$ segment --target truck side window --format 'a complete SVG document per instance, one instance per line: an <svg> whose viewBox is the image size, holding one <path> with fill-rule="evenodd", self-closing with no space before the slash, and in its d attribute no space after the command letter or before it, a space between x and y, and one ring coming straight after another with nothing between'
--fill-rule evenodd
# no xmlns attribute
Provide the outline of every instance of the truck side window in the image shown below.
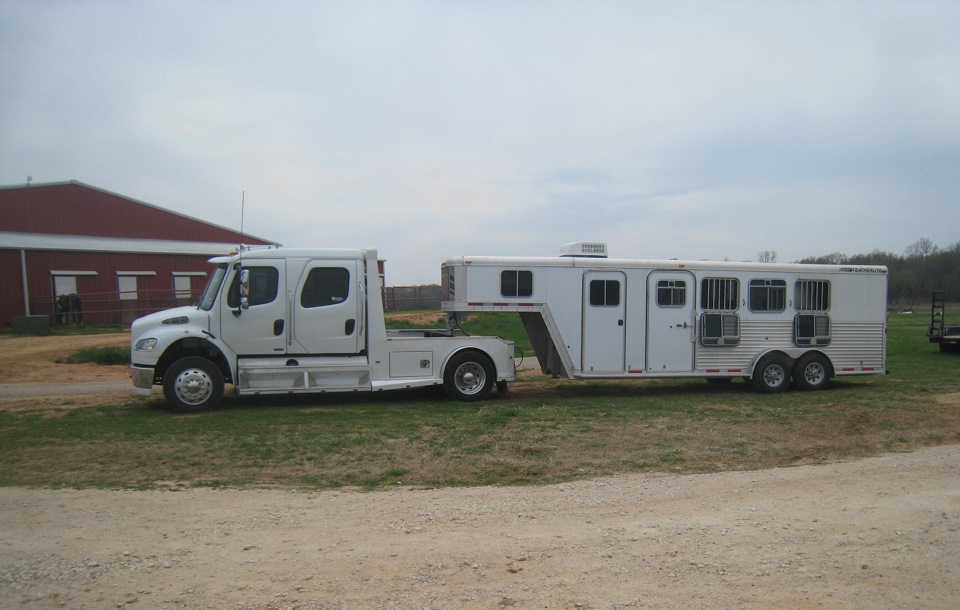
<svg viewBox="0 0 960 610"><path fill-rule="evenodd" d="M248 306L253 306L271 303L276 299L278 291L279 275L278 270L274 267L255 267L243 266L249 271L250 285L250 292L248 296ZM240 272L236 272L234 276L227 297L227 303L230 308L238 307L239 290L238 285Z"/></svg>
<svg viewBox="0 0 960 610"><path fill-rule="evenodd" d="M317 267L311 269L305 282L300 297L300 305L305 308L313 308L337 304L346 301L349 295L350 279L350 273L346 268L338 267Z"/></svg>

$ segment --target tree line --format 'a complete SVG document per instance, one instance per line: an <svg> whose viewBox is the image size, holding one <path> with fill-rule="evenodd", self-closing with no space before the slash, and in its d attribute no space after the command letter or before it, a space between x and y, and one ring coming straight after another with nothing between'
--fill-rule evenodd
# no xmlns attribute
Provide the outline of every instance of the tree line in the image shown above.
<svg viewBox="0 0 960 610"><path fill-rule="evenodd" d="M929 305L933 291L944 290L946 302L960 302L960 241L942 250L927 238L923 238L909 246L902 255L876 250L866 254L849 255L837 252L825 255L800 259L799 263L885 265L889 271L888 294L888 305L898 307Z"/></svg>

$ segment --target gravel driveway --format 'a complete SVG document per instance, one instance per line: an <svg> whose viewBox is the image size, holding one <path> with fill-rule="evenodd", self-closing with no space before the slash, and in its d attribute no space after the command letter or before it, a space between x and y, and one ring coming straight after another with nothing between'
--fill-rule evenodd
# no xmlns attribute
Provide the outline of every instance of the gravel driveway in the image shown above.
<svg viewBox="0 0 960 610"><path fill-rule="evenodd" d="M208 490L126 491L0 489L0 606L7 608L646 608L960 608L960 446L946 446L831 465L703 475L633 474L544 487L491 487L460 489L395 489L383 491Z"/></svg>

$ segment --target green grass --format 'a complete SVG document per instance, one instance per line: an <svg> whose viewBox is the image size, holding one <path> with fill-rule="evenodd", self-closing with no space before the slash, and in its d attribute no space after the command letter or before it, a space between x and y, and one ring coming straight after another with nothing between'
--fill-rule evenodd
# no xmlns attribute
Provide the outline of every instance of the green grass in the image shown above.
<svg viewBox="0 0 960 610"><path fill-rule="evenodd" d="M888 376L840 378L824 392L759 395L741 381L717 388L700 380L578 382L526 375L511 385L511 393L472 404L448 401L434 389L378 394L328 394L308 397L228 398L219 410L194 416L171 413L160 399L131 398L116 404L84 406L70 398L0 408L0 485L149 488L176 483L198 486L276 486L309 488L507 484L537 484L625 472L705 472L818 463L960 441L960 356L942 353L925 339L927 319L920 315L893 315L890 319Z"/></svg>
<svg viewBox="0 0 960 610"><path fill-rule="evenodd" d="M66 362L72 364L77 364L90 363L100 365L129 365L130 361L130 352L129 348L123 347L97 347L82 349L74 352L66 358Z"/></svg>

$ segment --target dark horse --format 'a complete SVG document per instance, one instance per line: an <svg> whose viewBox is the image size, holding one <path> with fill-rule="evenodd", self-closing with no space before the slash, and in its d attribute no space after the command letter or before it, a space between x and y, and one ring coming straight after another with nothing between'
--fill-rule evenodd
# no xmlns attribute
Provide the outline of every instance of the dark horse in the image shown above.
<svg viewBox="0 0 960 610"><path fill-rule="evenodd" d="M56 322L58 325L69 324L77 325L82 323L82 303L80 298L76 293L64 294L57 296L55 302Z"/></svg>

